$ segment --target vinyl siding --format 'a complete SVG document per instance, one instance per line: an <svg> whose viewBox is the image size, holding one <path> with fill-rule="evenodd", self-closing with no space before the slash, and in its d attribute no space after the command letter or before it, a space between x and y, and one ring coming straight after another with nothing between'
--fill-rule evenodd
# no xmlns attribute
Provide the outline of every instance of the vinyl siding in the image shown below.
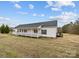
<svg viewBox="0 0 79 59"><path fill-rule="evenodd" d="M38 33L34 33L34 30L33 29L29 30L26 31L28 32L17 32L17 30L16 28L14 33L13 31L13 34L18 35L29 36L38 37L42 36L47 37L56 37L57 29L57 27L45 27L47 28L42 28L38 29ZM43 34L42 35L41 30L46 30L47 32L47 34Z"/></svg>

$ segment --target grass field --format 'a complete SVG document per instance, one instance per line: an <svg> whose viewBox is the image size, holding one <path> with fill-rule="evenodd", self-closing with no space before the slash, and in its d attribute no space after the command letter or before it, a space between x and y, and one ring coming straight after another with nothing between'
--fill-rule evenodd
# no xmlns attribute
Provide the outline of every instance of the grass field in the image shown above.
<svg viewBox="0 0 79 59"><path fill-rule="evenodd" d="M79 57L79 35L64 34L64 37L62 38L53 39L49 38L31 38L27 37L15 36L8 34L0 34L0 57L27 57L25 58L29 57L27 58L32 57L36 57L34 58L38 57L39 58L40 57L45 58L49 57L47 58L60 57L58 58L65 57L70 57L68 58L73 57Z"/></svg>

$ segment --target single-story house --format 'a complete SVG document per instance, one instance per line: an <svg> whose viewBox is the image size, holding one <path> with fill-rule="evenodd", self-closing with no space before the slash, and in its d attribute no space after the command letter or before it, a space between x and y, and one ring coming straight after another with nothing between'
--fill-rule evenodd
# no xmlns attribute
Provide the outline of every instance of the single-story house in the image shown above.
<svg viewBox="0 0 79 59"><path fill-rule="evenodd" d="M53 20L55 21L48 21L35 23L28 24L24 24L16 26L13 30L15 31L11 32L16 35L28 36L35 37L51 37L56 38L57 28L57 20Z"/></svg>

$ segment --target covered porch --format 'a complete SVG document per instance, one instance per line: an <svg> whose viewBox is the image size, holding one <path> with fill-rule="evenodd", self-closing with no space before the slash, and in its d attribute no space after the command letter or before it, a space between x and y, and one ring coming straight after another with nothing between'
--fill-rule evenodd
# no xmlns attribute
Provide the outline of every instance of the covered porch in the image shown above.
<svg viewBox="0 0 79 59"><path fill-rule="evenodd" d="M16 35L29 36L33 37L37 37L41 36L41 29L39 28L27 28L29 29L25 28L21 28L14 31L15 36Z"/></svg>

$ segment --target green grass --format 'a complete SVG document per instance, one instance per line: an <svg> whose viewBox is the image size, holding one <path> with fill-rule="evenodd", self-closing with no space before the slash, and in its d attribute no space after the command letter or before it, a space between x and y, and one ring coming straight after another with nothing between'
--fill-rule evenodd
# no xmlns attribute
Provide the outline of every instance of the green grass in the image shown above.
<svg viewBox="0 0 79 59"><path fill-rule="evenodd" d="M10 58L15 57L27 57L25 58L29 57L27 58L31 57L35 57L34 58L38 57L42 57L46 58L47 57L51 58L52 56L52 58L55 57L60 57L58 58L64 57L68 57L66 58L70 57L68 58L73 57L79 57L79 35L64 34L64 37L62 38L53 39L51 38L35 38L27 37L15 36L8 34L0 34L0 57L12 57Z"/></svg>

